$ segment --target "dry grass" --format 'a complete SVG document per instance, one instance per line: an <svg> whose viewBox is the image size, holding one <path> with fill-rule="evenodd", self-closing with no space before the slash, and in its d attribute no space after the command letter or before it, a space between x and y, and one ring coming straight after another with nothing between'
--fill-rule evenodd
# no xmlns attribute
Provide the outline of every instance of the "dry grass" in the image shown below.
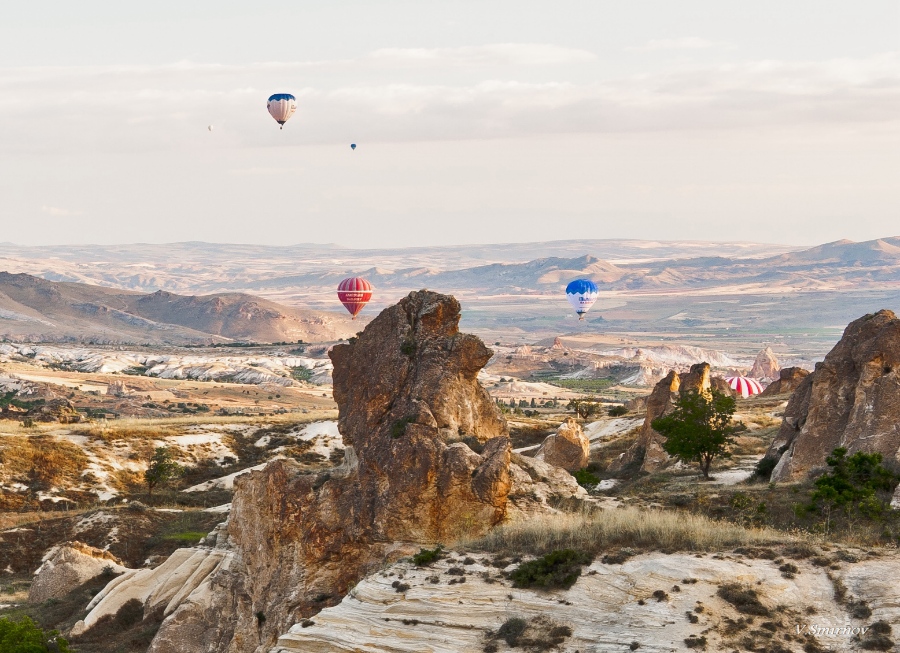
<svg viewBox="0 0 900 653"><path fill-rule="evenodd" d="M59 440L47 435L40 435L32 437L8 437L0 441L0 460L6 472L16 479L36 486L41 489L46 489L64 482L72 486L80 482L80 475L88 463L88 458L78 446L63 440Z"/></svg>
<svg viewBox="0 0 900 653"><path fill-rule="evenodd" d="M460 547L481 550L505 555L524 554L542 555L555 550L572 549L595 554L612 547L627 547L642 550L660 550L665 552L688 551L719 551L740 546L784 543L795 539L785 534L771 529L752 529L683 512L624 508L581 514L562 514L541 516L499 527L480 539L458 543Z"/></svg>

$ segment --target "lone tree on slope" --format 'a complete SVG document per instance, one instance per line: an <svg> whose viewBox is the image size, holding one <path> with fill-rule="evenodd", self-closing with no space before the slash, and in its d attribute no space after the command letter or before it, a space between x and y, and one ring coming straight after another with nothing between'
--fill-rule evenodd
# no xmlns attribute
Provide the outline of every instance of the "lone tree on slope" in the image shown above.
<svg viewBox="0 0 900 653"><path fill-rule="evenodd" d="M735 402L734 398L713 391L709 393L690 392L683 394L676 403L672 412L653 421L651 427L666 438L663 447L667 453L678 458L684 462L698 462L705 479L710 479L709 472L712 461L718 457L730 457L727 449L733 442L733 435L737 430L737 426L731 422L735 409Z"/></svg>
<svg viewBox="0 0 900 653"><path fill-rule="evenodd" d="M172 453L168 447L157 447L154 452L147 470L144 473L144 478L148 488L148 497L151 497L155 487L166 484L169 481L180 476L183 472L183 468L176 462Z"/></svg>

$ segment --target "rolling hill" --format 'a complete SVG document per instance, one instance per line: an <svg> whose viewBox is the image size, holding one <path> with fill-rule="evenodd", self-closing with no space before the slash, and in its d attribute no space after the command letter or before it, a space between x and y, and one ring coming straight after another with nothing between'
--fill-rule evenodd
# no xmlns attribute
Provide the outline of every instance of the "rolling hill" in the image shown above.
<svg viewBox="0 0 900 653"><path fill-rule="evenodd" d="M54 282L29 275L0 272L0 338L10 341L73 341L111 344L126 343L180 344L238 341L260 342L331 341L351 335L356 330L349 319L341 314L292 308L243 293L229 293L195 296L187 296L161 291L148 294L78 283Z"/></svg>

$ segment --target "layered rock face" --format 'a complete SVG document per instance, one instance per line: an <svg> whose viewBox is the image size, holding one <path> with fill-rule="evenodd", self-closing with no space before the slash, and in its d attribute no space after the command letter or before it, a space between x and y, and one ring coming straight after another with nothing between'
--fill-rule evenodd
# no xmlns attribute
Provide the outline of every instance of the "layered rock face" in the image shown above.
<svg viewBox="0 0 900 653"><path fill-rule="evenodd" d="M779 461L771 474L773 482L803 479L810 471L825 467L825 459L836 447L846 447L851 454L857 451L879 452L887 459L900 460L900 320L891 311L883 310L873 315L867 315L851 323L838 343L812 373L803 378L791 397L785 412L782 426L765 457Z"/></svg>
<svg viewBox="0 0 900 653"><path fill-rule="evenodd" d="M778 378L780 367L778 360L773 351L769 346L758 353L749 375L750 377L762 380L773 380Z"/></svg>
<svg viewBox="0 0 900 653"><path fill-rule="evenodd" d="M565 422L559 427L556 433L548 436L533 457L551 465L571 471L581 470L587 466L590 453L590 443L579 424L572 418L567 418Z"/></svg>
<svg viewBox="0 0 900 653"><path fill-rule="evenodd" d="M29 603L41 603L49 599L61 598L82 584L106 572L117 574L127 571L119 559L108 552L77 541L72 541L61 545L49 552L40 568L36 571L34 580L30 586L28 598Z"/></svg>
<svg viewBox="0 0 900 653"><path fill-rule="evenodd" d="M803 380L809 375L809 371L799 367L788 367L780 370L778 378L766 387L760 396L765 397L791 393L795 391Z"/></svg>
<svg viewBox="0 0 900 653"><path fill-rule="evenodd" d="M480 535L505 517L512 482L509 440L505 421L475 376L492 354L477 337L458 333L460 306L453 297L420 290L380 313L350 344L335 346L330 355L334 363L334 395L340 409L338 425L346 448L344 464L326 475L304 475L292 460L276 460L263 469L238 477L228 531L235 558L228 568L211 575L204 592L195 591L164 622L150 649L151 653L174 653L189 650L241 652L264 651L295 623L340 600L354 584L385 561L415 552L423 544L448 542L462 535ZM516 469L517 485L536 486L542 477ZM216 624L215 642L196 639L212 623Z"/></svg>
<svg viewBox="0 0 900 653"><path fill-rule="evenodd" d="M670 412L682 394L688 392L708 393L713 389L709 363L699 363L691 366L690 372L679 374L673 370L656 385L647 399L646 408L646 417L638 440L611 466L613 470L620 470L633 465L639 465L640 471L655 472L669 461L669 457L662 446L666 439L650 426L654 420Z"/></svg>

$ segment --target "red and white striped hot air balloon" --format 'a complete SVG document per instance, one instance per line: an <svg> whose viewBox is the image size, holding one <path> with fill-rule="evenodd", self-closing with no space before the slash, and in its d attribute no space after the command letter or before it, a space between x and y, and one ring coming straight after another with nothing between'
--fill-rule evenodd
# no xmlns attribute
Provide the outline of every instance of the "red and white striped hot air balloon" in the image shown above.
<svg viewBox="0 0 900 653"><path fill-rule="evenodd" d="M339 285L337 290L338 298L354 319L364 306L372 299L373 289L370 283L361 277L352 277L343 280Z"/></svg>
<svg viewBox="0 0 900 653"><path fill-rule="evenodd" d="M744 398L759 394L763 391L762 385L754 379L741 376L726 377L726 381L734 391Z"/></svg>

